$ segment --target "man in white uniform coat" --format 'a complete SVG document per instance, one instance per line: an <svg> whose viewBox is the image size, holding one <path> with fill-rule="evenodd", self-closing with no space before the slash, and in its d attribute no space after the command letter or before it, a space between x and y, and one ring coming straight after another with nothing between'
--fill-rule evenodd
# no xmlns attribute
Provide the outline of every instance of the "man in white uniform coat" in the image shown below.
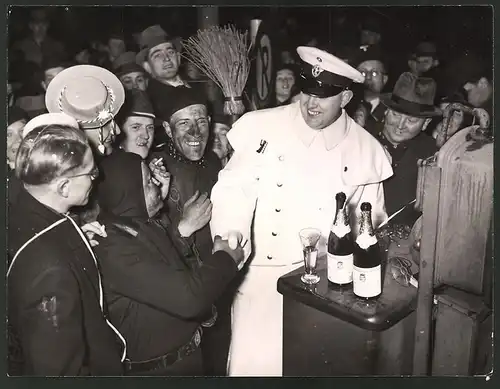
<svg viewBox="0 0 500 389"><path fill-rule="evenodd" d="M299 101L286 106L247 113L238 120L227 135L235 153L220 174L211 196L213 204L211 232L229 239L232 246L241 243L247 256L253 255L249 261L248 272L238 290L233 307L233 328L229 367L229 376L282 376L282 297L276 290L279 277L303 265L302 250L298 232L304 227L316 227L323 231L319 246L320 255L326 251L326 242L335 214L335 195L342 191L346 193L352 215L358 214L361 202L371 202L374 225L379 225L386 217L382 181L391 176L393 172L387 156L379 142L349 117L343 109L353 96L349 87L352 82L361 83L365 80L358 71L327 52L311 47L300 47L296 50L303 61L302 72L299 82L301 93Z"/></svg>

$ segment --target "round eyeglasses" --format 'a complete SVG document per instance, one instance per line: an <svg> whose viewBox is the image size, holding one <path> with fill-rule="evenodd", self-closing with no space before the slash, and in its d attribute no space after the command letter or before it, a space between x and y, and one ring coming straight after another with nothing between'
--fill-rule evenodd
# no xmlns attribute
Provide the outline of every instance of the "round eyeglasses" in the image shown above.
<svg viewBox="0 0 500 389"><path fill-rule="evenodd" d="M361 74L366 78L375 78L384 74L383 72L375 70L371 71L360 71ZM368 77L369 76L371 77Z"/></svg>
<svg viewBox="0 0 500 389"><path fill-rule="evenodd" d="M73 178L83 176L89 176L92 181L96 180L98 178L99 174L99 170L97 166L96 166L89 172L80 174L69 176L67 177L69 178Z"/></svg>

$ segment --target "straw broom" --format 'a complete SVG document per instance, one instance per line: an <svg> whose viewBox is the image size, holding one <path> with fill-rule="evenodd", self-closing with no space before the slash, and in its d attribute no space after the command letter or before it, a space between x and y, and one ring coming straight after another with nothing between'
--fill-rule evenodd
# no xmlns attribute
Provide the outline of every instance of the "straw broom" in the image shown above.
<svg viewBox="0 0 500 389"><path fill-rule="evenodd" d="M247 44L247 32L241 34L232 24L224 27L214 26L204 30L198 30L197 34L183 41L184 52L183 57L196 66L220 88L224 95L224 115L241 115L245 112L242 96L248 77L250 68L249 52L250 48Z"/></svg>

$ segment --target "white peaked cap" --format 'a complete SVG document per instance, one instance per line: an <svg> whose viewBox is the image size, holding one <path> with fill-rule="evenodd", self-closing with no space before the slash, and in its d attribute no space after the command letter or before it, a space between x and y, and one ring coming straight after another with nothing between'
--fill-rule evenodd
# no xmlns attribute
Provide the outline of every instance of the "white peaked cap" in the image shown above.
<svg viewBox="0 0 500 389"><path fill-rule="evenodd" d="M311 74L307 74L308 77L313 76L314 78L323 79L324 82L334 85L332 82L337 82L340 84L347 82L341 78L346 78L357 83L363 83L365 79L361 73L347 63L331 54L315 47L301 46L297 48L297 52L301 59L312 67Z"/></svg>
<svg viewBox="0 0 500 389"><path fill-rule="evenodd" d="M62 113L47 113L38 116L30 120L26 125L23 130L22 134L22 138L26 137L30 132L36 128L41 126L54 125L64 125L76 128L77 130L79 127L78 122L72 117L66 114Z"/></svg>

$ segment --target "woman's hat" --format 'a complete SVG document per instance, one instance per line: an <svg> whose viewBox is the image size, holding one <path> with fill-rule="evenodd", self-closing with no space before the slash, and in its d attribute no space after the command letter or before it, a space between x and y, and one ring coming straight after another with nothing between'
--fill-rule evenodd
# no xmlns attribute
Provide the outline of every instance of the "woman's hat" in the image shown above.
<svg viewBox="0 0 500 389"><path fill-rule="evenodd" d="M125 97L125 91L119 79L112 73L104 68L91 65L77 65L64 70L55 77L48 86L45 99L47 108L50 113L65 113L76 119L82 129L90 129L102 127L114 118L123 104Z"/></svg>
<svg viewBox="0 0 500 389"><path fill-rule="evenodd" d="M395 85L392 94L386 94L381 96L382 103L392 110L412 116L417 117L430 117L442 115L442 111L434 105L434 101L436 92L436 82L431 78L419 77L409 72L405 72L400 76Z"/></svg>

